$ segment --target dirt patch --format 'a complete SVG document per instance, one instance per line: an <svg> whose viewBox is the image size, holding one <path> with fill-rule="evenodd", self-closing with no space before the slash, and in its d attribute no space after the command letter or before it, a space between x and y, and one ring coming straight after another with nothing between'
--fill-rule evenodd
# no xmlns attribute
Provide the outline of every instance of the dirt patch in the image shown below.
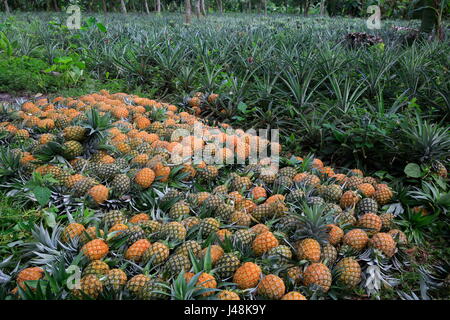
<svg viewBox="0 0 450 320"><path fill-rule="evenodd" d="M0 103L5 103L9 104L10 103L14 103L18 100L30 100L40 98L46 98L46 96L40 93L36 94L24 93L13 94L5 93L0 93Z"/></svg>

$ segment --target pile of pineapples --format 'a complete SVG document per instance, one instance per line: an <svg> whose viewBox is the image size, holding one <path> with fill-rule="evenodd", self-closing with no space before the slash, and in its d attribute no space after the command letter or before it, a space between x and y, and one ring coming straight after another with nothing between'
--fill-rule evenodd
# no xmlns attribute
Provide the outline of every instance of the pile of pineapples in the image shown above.
<svg viewBox="0 0 450 320"><path fill-rule="evenodd" d="M384 287L394 285L389 274L402 268L402 249L408 244L405 235L395 227L395 215L390 204L394 196L389 186L357 169L336 171L312 155L281 157L278 171L266 170L272 165L269 159L263 159L257 164L235 165L216 165L205 159L195 162L189 157L181 164L172 164L171 152L179 145L193 155L200 148L216 156L247 159L251 140L270 145L269 141L250 135L239 129L224 133L230 126L220 123L220 140L232 139L232 148L218 147L211 142L216 136L205 133L203 139L193 136L180 140L173 132L177 129L192 131L195 124L203 122L195 114L200 114L196 101L189 101L196 108L181 112L177 106L131 95L102 91L75 99L59 97L49 101L42 99L9 108L0 125L0 133L3 141L21 142L21 147L8 150L9 155L21 163L18 176L28 179L34 175L51 176L56 182L52 184L52 197L49 205L57 208L62 222L51 229L36 225L35 241L23 245L24 256L17 271L10 276L11 295L23 297L37 291L40 284L51 283L57 298L138 299L267 299L304 300L308 298L347 297L353 295L375 294ZM69 266L76 266L82 271L78 286L68 286ZM208 100L215 102L216 94Z"/></svg>

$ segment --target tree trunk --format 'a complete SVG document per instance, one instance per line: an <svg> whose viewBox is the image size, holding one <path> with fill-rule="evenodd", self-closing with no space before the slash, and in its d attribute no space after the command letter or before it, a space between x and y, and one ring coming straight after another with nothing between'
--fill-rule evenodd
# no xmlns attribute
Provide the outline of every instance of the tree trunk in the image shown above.
<svg viewBox="0 0 450 320"><path fill-rule="evenodd" d="M57 13L58 12L60 11L56 0L53 0L53 3L54 9Z"/></svg>
<svg viewBox="0 0 450 320"><path fill-rule="evenodd" d="M248 3L248 10L250 14L252 9L252 4L251 0L249 0Z"/></svg>
<svg viewBox="0 0 450 320"><path fill-rule="evenodd" d="M320 15L323 16L325 15L325 0L321 0L320 5Z"/></svg>
<svg viewBox="0 0 450 320"><path fill-rule="evenodd" d="M160 0L156 0L156 7L155 9L158 14L162 13L161 12L161 2Z"/></svg>
<svg viewBox="0 0 450 320"><path fill-rule="evenodd" d="M200 0L194 0L196 1L195 4L195 11L197 19L200 19L201 12L200 11Z"/></svg>
<svg viewBox="0 0 450 320"><path fill-rule="evenodd" d="M337 13L336 0L327 0L327 10L329 15L331 16L335 16Z"/></svg>
<svg viewBox="0 0 450 320"><path fill-rule="evenodd" d="M305 0L304 15L305 17L308 16L309 6L310 8L310 2L309 0Z"/></svg>
<svg viewBox="0 0 450 320"><path fill-rule="evenodd" d="M120 0L121 4L121 12L125 14L127 13L127 10L124 0Z"/></svg>
<svg viewBox="0 0 450 320"><path fill-rule="evenodd" d="M426 33L431 33L433 30L437 22L437 13L434 8L433 4L433 0L427 0L422 4L427 8L423 8L421 14L421 24L420 31Z"/></svg>
<svg viewBox="0 0 450 320"><path fill-rule="evenodd" d="M263 1L264 15L267 15L267 0L261 0Z"/></svg>
<svg viewBox="0 0 450 320"><path fill-rule="evenodd" d="M190 0L185 0L185 22L186 24L190 24L191 22L191 4Z"/></svg>
<svg viewBox="0 0 450 320"><path fill-rule="evenodd" d="M148 1L146 0L144 0L144 6L146 13L146 14L150 14L149 6L148 5Z"/></svg>
<svg viewBox="0 0 450 320"><path fill-rule="evenodd" d="M221 15L223 12L222 0L216 0L218 10Z"/></svg>
<svg viewBox="0 0 450 320"><path fill-rule="evenodd" d="M10 13L10 9L8 3L8 1L6 0L4 0L4 4L5 10L6 13Z"/></svg>
<svg viewBox="0 0 450 320"><path fill-rule="evenodd" d="M105 14L107 11L107 9L106 0L102 0L103 10Z"/></svg>
<svg viewBox="0 0 450 320"><path fill-rule="evenodd" d="M200 8L201 10L201 14L204 16L206 16L206 11L207 13L205 6L205 0L200 0L201 2Z"/></svg>

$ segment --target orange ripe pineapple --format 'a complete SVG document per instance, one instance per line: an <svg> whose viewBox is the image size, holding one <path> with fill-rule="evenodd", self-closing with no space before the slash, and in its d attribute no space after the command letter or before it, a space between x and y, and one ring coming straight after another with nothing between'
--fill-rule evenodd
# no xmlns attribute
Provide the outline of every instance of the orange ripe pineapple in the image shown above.
<svg viewBox="0 0 450 320"><path fill-rule="evenodd" d="M162 182L164 182L168 181L170 173L170 167L164 166L162 164L158 164L155 168L155 175L158 180Z"/></svg>
<svg viewBox="0 0 450 320"><path fill-rule="evenodd" d="M44 276L44 271L42 268L38 267L28 267L30 268L26 268L19 272L17 276L16 281L19 286L24 289L26 288L24 282L27 281L36 281L43 278Z"/></svg>
<svg viewBox="0 0 450 320"><path fill-rule="evenodd" d="M207 289L215 289L217 286L217 282L213 275L203 272L199 277L196 284L198 286ZM205 292L201 295L205 296L209 296L214 294L216 292L214 291L208 291L210 292Z"/></svg>
<svg viewBox="0 0 450 320"><path fill-rule="evenodd" d="M396 248L396 243L390 233L376 233L370 240L370 245L375 248L383 252L383 254L387 256L387 257L391 257L395 254Z"/></svg>
<svg viewBox="0 0 450 320"><path fill-rule="evenodd" d="M226 237L231 238L232 234L232 232L230 230L226 229L221 229L216 232L217 237L223 242L223 240L224 242Z"/></svg>
<svg viewBox="0 0 450 320"><path fill-rule="evenodd" d="M247 289L256 287L260 278L261 274L262 274L261 269L258 265L252 262L246 262L238 268L234 274L233 278L233 282L237 284L240 289Z"/></svg>
<svg viewBox="0 0 450 320"><path fill-rule="evenodd" d="M374 196L375 200L381 205L387 204L392 198L393 196L393 194L390 188L385 184L378 184L375 189L376 189Z"/></svg>
<svg viewBox="0 0 450 320"><path fill-rule="evenodd" d="M146 239L140 239L135 242L129 247L125 253L125 258L131 260L138 262L140 261L142 257L145 252L151 245L150 241Z"/></svg>
<svg viewBox="0 0 450 320"><path fill-rule="evenodd" d="M238 294L234 292L228 290L224 290L217 294L217 298L220 300L240 300L240 298Z"/></svg>
<svg viewBox="0 0 450 320"><path fill-rule="evenodd" d="M306 268L304 274L304 281L305 285L309 286L314 284L320 287L325 293L329 290L331 286L332 278L331 272L327 266L321 263L313 263Z"/></svg>
<svg viewBox="0 0 450 320"><path fill-rule="evenodd" d="M104 240L100 239L94 239L85 244L81 249L83 253L88 259L93 260L99 260L106 256L109 252L109 248L107 244Z"/></svg>
<svg viewBox="0 0 450 320"><path fill-rule="evenodd" d="M268 231L262 233L257 235L253 241L252 246L254 252L258 255L262 255L262 254L279 245L279 243L278 239L274 236L272 232Z"/></svg>
<svg viewBox="0 0 450 320"><path fill-rule="evenodd" d="M70 238L71 239L78 237L85 231L85 227L82 225L78 223L70 223L64 230L62 233L61 238L63 242L68 242Z"/></svg>
<svg viewBox="0 0 450 320"><path fill-rule="evenodd" d="M250 230L254 233L258 235L265 232L270 231L269 227L267 227L267 225L260 223L261 224L257 224L250 228Z"/></svg>
<svg viewBox="0 0 450 320"><path fill-rule="evenodd" d="M363 183L359 185L358 186L358 190L366 197L371 197L373 196L375 192L375 188L369 183Z"/></svg>
<svg viewBox="0 0 450 320"><path fill-rule="evenodd" d="M298 292L294 291L292 291L287 293L280 299L283 300L307 300L305 296L304 296Z"/></svg>
<svg viewBox="0 0 450 320"><path fill-rule="evenodd" d="M329 243L333 245L334 246L340 243L344 235L344 231L339 227L333 224L328 224L327 226L328 230L328 234L329 238L328 239Z"/></svg>
<svg viewBox="0 0 450 320"><path fill-rule="evenodd" d="M340 200L340 206L343 208L352 207L350 206L356 205L356 204L360 199L360 198L356 192L349 190L350 191L346 191L342 196Z"/></svg>
<svg viewBox="0 0 450 320"><path fill-rule="evenodd" d="M382 222L381 218L377 215L373 213L366 213L359 218L358 223L359 226L365 229L369 229L366 231L368 235L372 235L380 231L382 227Z"/></svg>
<svg viewBox="0 0 450 320"><path fill-rule="evenodd" d="M256 200L267 197L267 193L265 189L264 188L260 186L257 186L252 189L251 194L253 199Z"/></svg>
<svg viewBox="0 0 450 320"><path fill-rule="evenodd" d="M283 202L285 200L285 196L280 194L276 194L271 196L264 202L268 204L278 202L278 201Z"/></svg>
<svg viewBox="0 0 450 320"><path fill-rule="evenodd" d="M224 251L221 246L217 245L211 245L211 247L210 252L212 265L213 265L223 256L224 252ZM204 248L201 253L201 256L205 256L207 252L207 248Z"/></svg>
<svg viewBox="0 0 450 320"><path fill-rule="evenodd" d="M93 199L97 204L101 204L105 202L108 199L109 189L105 186L101 184L99 184L89 189L88 193Z"/></svg>
<svg viewBox="0 0 450 320"><path fill-rule="evenodd" d="M143 188L149 188L152 184L155 179L155 173L152 169L148 168L143 168L136 173L135 178L135 182L140 186Z"/></svg>
<svg viewBox="0 0 450 320"><path fill-rule="evenodd" d="M280 299L284 294L286 289L285 285L282 279L275 275L271 274L269 274L262 279L258 286L257 291L258 294L269 299L276 300Z"/></svg>
<svg viewBox="0 0 450 320"><path fill-rule="evenodd" d="M144 213L140 213L135 215L129 219L129 222L134 224L138 224L138 223L150 220L148 214Z"/></svg>
<svg viewBox="0 0 450 320"><path fill-rule="evenodd" d="M361 250L366 247L366 246L368 242L368 236L366 232L360 229L352 229L344 235L343 242L344 244L348 245L354 249L357 250Z"/></svg>
<svg viewBox="0 0 450 320"><path fill-rule="evenodd" d="M300 259L304 259L308 260L312 262L316 262L320 261L321 251L320 245L319 242L313 239L309 238L308 238L298 242L297 247L297 253Z"/></svg>

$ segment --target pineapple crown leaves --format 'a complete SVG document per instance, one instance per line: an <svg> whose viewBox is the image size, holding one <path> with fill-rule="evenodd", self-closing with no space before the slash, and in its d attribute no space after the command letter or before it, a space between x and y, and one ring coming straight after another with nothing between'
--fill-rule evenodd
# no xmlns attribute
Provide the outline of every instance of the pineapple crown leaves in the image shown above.
<svg viewBox="0 0 450 320"><path fill-rule="evenodd" d="M54 162L59 163L68 164L67 160L64 157L66 153L65 149L62 144L62 139L58 139L55 141L51 141L47 143L41 147L35 152L35 156L38 161L45 163L49 163Z"/></svg>
<svg viewBox="0 0 450 320"><path fill-rule="evenodd" d="M327 222L327 217L324 213L324 206L320 205L319 206L315 205L311 207L303 204L302 209L303 215L295 215L301 224L301 228L297 229L292 238L295 240L298 240L308 238L312 238L316 240L320 243L326 243L328 238L328 231L326 226Z"/></svg>
<svg viewBox="0 0 450 320"><path fill-rule="evenodd" d="M3 182L8 178L17 174L17 173L20 169L20 158L21 158L19 154L15 154L8 148L4 147L0 147L0 182Z"/></svg>
<svg viewBox="0 0 450 320"><path fill-rule="evenodd" d="M207 246L206 254L202 257L198 258L194 255L190 249L189 250L189 257L191 261L193 270L195 274L203 272L211 274L212 270L211 246Z"/></svg>
<svg viewBox="0 0 450 320"><path fill-rule="evenodd" d="M202 273L202 271L196 274L187 282L185 278L185 271L183 270L177 277L173 282L172 285L170 285L163 283L159 284L169 292L156 290L155 293L162 294L171 297L172 300L192 300L201 298L203 294L215 291L219 291L218 289L206 288L197 285L198 280Z"/></svg>
<svg viewBox="0 0 450 320"><path fill-rule="evenodd" d="M84 127L89 130L88 137L93 137L93 136L97 137L99 136L103 137L106 130L112 127L110 114L106 114L101 117L99 113L96 109L91 109L86 112L86 119L80 124Z"/></svg>

